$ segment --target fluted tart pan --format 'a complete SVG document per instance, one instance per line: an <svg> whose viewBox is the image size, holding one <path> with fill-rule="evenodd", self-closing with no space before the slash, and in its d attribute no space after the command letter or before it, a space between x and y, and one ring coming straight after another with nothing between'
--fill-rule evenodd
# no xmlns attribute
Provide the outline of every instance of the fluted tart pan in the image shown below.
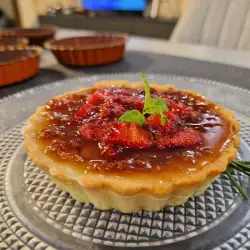
<svg viewBox="0 0 250 250"><path fill-rule="evenodd" d="M20 47L16 48L10 47L0 48L0 86L3 86L15 83L20 82L33 76L37 73L39 69L39 65L41 50L39 47L33 46L29 46L24 48Z"/></svg>
<svg viewBox="0 0 250 250"><path fill-rule="evenodd" d="M118 61L122 59L124 55L126 42L127 42L127 35L121 35L103 34L99 35L90 36L67 38L65 39L49 41L45 43L45 47L51 50L60 64L74 66L91 66L102 65Z"/></svg>

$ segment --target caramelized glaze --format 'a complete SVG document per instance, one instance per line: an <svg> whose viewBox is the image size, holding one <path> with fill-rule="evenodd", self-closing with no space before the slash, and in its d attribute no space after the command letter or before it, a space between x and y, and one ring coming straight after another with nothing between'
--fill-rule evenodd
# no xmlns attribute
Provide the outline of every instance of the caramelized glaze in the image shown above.
<svg viewBox="0 0 250 250"><path fill-rule="evenodd" d="M149 172L152 174L148 178L161 175L161 179L165 176L174 176L177 178L179 174L188 174L198 170L200 168L205 167L208 162L213 162L217 160L221 151L231 140L231 129L230 124L217 113L216 105L206 101L204 98L183 92L170 89L163 93L151 90L152 97L159 96L166 98L172 103L176 103L190 107L201 115L199 121L194 122L186 121L182 126L186 128L191 128L198 132L201 138L201 143L197 145L189 147L181 147L161 150L154 146L147 148L141 148L135 149L119 147L119 151L115 158L104 156L100 153L102 148L102 141L86 140L80 137L79 130L82 125L70 123L75 114L86 101L89 95L95 91L95 89L84 92L80 92L68 95L61 98L52 100L48 102L43 113L44 121L41 130L37 135L37 137L46 154L58 161L63 162L74 162L74 167L84 169L86 173L89 172L100 172L98 173L125 175L136 172L143 175ZM130 90L133 96L144 99L144 91L140 89L138 90ZM88 119L92 119L93 113ZM115 88L114 91L120 91Z"/></svg>

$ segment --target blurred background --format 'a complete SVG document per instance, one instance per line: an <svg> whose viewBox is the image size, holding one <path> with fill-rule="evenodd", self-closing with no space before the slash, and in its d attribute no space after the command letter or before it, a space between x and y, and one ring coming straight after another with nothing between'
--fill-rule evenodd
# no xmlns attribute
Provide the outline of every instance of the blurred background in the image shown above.
<svg viewBox="0 0 250 250"><path fill-rule="evenodd" d="M169 38L174 27L179 18L185 13L189 6L189 0L0 0L0 29L14 26L28 28L45 24L51 24L66 28L82 29L102 31L114 31L123 32L134 35L162 38Z"/></svg>

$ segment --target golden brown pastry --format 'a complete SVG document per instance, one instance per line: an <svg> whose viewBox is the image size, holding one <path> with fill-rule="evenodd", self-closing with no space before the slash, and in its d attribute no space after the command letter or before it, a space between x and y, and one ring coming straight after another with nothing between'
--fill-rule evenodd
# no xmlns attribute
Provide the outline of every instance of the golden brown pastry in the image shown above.
<svg viewBox="0 0 250 250"><path fill-rule="evenodd" d="M92 88L88 88L58 96L47 102L44 106L38 107L34 115L30 117L23 131L25 137L24 146L32 161L44 171L62 189L69 192L77 200L81 202L90 202L100 209L116 208L123 212L131 212L142 209L153 211L159 210L167 205L174 206L185 203L189 197L201 194L216 177L226 170L228 163L235 159L239 142L239 123L235 120L232 112L219 105L210 102L198 93L187 91L181 91L170 85L163 86L151 83L150 93L146 91L146 95L150 100L151 104L145 100L144 83L130 83L126 81L107 81L96 83Z"/></svg>

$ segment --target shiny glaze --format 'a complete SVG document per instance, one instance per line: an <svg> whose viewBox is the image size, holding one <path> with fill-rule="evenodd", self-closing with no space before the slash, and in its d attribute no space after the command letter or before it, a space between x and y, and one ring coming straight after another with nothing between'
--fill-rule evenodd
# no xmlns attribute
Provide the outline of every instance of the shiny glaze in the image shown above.
<svg viewBox="0 0 250 250"><path fill-rule="evenodd" d="M155 91L153 95L158 95L169 98L171 101L191 107L202 114L202 119L198 122L189 122L185 123L185 127L190 127L199 132L202 139L202 143L193 147L177 148L160 150L155 147L140 149L135 149L123 148L116 158L107 158L100 154L101 143L96 141L87 141L80 138L79 131L80 126L68 123L75 113L86 101L87 95L95 90L69 95L61 99L61 104L58 106L58 99L55 106L53 100L47 103L45 113L43 113L44 121L43 127L37 136L46 154L58 161L63 162L71 161L76 168L84 169L85 173L90 172L95 172L109 174L125 175L137 172L144 175L150 172L152 178L160 173L162 178L165 176L174 176L177 178L179 174L188 174L198 170L200 168L205 167L207 163L216 161L222 149L230 142L231 130L230 124L221 117L217 112L217 108L214 104L207 102L204 98L183 92L170 89L161 95ZM145 93L141 90L134 90L134 95L140 96Z"/></svg>

